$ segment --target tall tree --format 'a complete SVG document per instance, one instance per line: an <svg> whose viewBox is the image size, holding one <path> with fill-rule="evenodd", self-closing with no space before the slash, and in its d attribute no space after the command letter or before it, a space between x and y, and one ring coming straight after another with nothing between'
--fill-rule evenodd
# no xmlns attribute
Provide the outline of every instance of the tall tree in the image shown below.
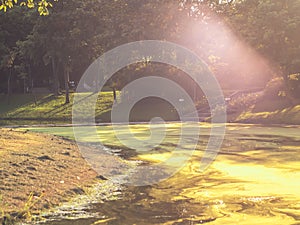
<svg viewBox="0 0 300 225"><path fill-rule="evenodd" d="M288 95L292 97L299 97L300 89L300 37L300 0L245 0L236 5L228 20L240 36L267 58L272 61L274 65L278 68L278 74L282 76L287 86Z"/></svg>
<svg viewBox="0 0 300 225"><path fill-rule="evenodd" d="M0 81L6 79L7 84L10 83L7 86L7 93L10 93L13 89L11 85L17 81L19 78L15 72L15 67L18 67L18 70L20 70L22 62L18 56L17 42L25 40L27 36L31 31L34 24L34 20L32 14L27 10L16 7L16 9L8 12L4 14L0 12L0 27L1 31L0 36L0 74L5 77L0 77Z"/></svg>

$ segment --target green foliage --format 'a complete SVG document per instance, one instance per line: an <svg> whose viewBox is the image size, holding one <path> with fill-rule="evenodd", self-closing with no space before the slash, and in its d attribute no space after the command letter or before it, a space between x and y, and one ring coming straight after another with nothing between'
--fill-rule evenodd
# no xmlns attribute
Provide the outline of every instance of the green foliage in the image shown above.
<svg viewBox="0 0 300 225"><path fill-rule="evenodd" d="M300 71L299 57L300 47L299 39L300 23L299 13L300 8L298 0L283 1L279 0L272 1L256 0L230 1L208 0L199 1L189 0L169 0L163 1L155 0L151 1L141 0L121 0L111 1L91 0L81 1L72 0L57 2L47 17L35 17L31 10L20 10L18 6L1 16L0 28L4 31L0 35L0 53L2 64L2 73L8 78L8 59L14 57L12 74L21 74L13 76L16 84L16 79L25 77L29 83L33 83L37 80L58 80L53 83L62 82L64 71L69 70L71 80L78 81L88 65L103 53L121 44L139 40L156 39L171 41L191 49L203 59L221 79L224 86L235 89L231 83L255 83L258 87L265 84L266 78L262 79L262 74L255 73L251 70L241 72L238 67L237 71L233 71L232 65L252 63L230 58L225 52L231 49L230 46L224 46L213 38L217 37L228 45L235 45L235 39L228 43L228 33L219 21L225 20L240 38L248 43L274 64L278 68L287 82L289 74L294 74ZM131 80L141 76L155 74L159 71L169 77L183 77L172 69L162 70L160 66L147 63L147 66L133 65L111 81L112 86L119 88ZM1 5L12 6L24 4L28 7L37 6L40 13L44 15L48 14L54 0L43 1L35 0L16 2L3 0ZM294 80L290 89L297 87L299 81ZM0 82L4 83L8 80L0 78ZM55 85L62 88L66 85ZM300 92L294 91L295 96ZM269 74L263 77L270 78ZM219 37L222 33L225 37Z"/></svg>
<svg viewBox="0 0 300 225"><path fill-rule="evenodd" d="M299 56L300 48L300 42L299 38L300 32L300 1L296 0L290 0L286 1L278 0L253 0L255 1L245 0L238 4L237 4L228 20L244 40L245 40L253 46L262 54L275 63L281 68L286 77L291 73L295 73L300 71L300 60Z"/></svg>
<svg viewBox="0 0 300 225"><path fill-rule="evenodd" d="M19 0L21 1L15 0L1 0L0 5L0 12L2 9L5 13L8 9L12 8L17 5L22 6L23 6L30 8L34 8L36 5L40 15L44 16L49 15L49 8L53 7L53 5L51 1L43 0ZM56 1L58 0L53 0Z"/></svg>
<svg viewBox="0 0 300 225"><path fill-rule="evenodd" d="M238 36L243 40L251 45L256 50L268 60L273 67L273 72L276 76L280 76L284 79L288 95L299 98L300 88L299 82L295 80L291 82L289 78L289 74L299 73L300 69L300 41L299 37L300 33L300 0L245 0L239 2L233 7L227 15L227 21Z"/></svg>

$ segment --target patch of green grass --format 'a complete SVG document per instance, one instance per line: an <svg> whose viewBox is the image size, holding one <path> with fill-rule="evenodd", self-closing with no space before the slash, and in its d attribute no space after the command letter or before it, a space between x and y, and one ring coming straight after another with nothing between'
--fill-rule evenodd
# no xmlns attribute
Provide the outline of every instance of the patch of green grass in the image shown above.
<svg viewBox="0 0 300 225"><path fill-rule="evenodd" d="M276 99L272 99L264 100L256 102L252 111L255 113L262 112L273 112L278 110L282 110L286 108L291 106L289 102L284 98L274 98Z"/></svg>
<svg viewBox="0 0 300 225"><path fill-rule="evenodd" d="M35 100L38 101L46 97L48 96L45 94L38 94L34 95L30 94L16 94L12 95L9 97L6 96L8 95L0 94L0 115L6 114L6 113L22 106L23 107L27 105L31 104L35 102Z"/></svg>
<svg viewBox="0 0 300 225"><path fill-rule="evenodd" d="M300 123L300 105L296 105L298 106L290 107L280 110L272 111L254 112L250 110L244 112L237 117L235 121L238 122L256 123L263 124L292 124L299 125Z"/></svg>
<svg viewBox="0 0 300 225"><path fill-rule="evenodd" d="M243 96L230 104L227 108L228 112L228 117L229 121L234 122L242 123L265 124L289 124L300 125L300 105L293 106L288 98L279 96L268 97L251 95L247 95Z"/></svg>
<svg viewBox="0 0 300 225"><path fill-rule="evenodd" d="M70 123L72 119L72 111L74 94L70 95L71 104L65 104L65 99L64 95L57 96L51 95L39 95L35 100L31 94L23 95L14 95L10 97L10 104L8 104L4 98L1 99L2 103L1 106L0 117L4 123L4 119L13 123L19 123L17 122L28 124L44 122L45 123L49 122L52 123ZM105 120L106 122L109 118L105 115L103 119L101 115L110 110L113 103L113 94L110 92L102 92L98 97L96 108L96 116L99 121ZM82 112L89 109L92 103L88 101L89 97L96 95L93 93L79 93L81 100L80 105Z"/></svg>
<svg viewBox="0 0 300 225"><path fill-rule="evenodd" d="M30 94L26 95L15 95L10 97L10 104L7 104L5 98L0 99L2 101L0 113L0 124L5 125L22 125L45 124L49 123L53 124L68 123L72 123L72 112L75 108L77 118L84 122L86 117L92 114L91 109L96 99L97 101L95 108L95 117L96 122L111 122L111 111L113 104L113 92L102 92L100 93L78 93L70 95L70 104L65 104L65 96L63 95L58 96L50 95L40 95L35 98ZM173 121L178 119L178 114L171 104L163 100L156 98L147 98L134 105L130 112L130 121L134 122L139 121L149 121L155 117L161 117L167 121ZM116 106L116 110L124 110L123 106L130 104L125 99L122 103L118 97L118 105ZM73 102L74 96L75 94L77 103L74 108Z"/></svg>

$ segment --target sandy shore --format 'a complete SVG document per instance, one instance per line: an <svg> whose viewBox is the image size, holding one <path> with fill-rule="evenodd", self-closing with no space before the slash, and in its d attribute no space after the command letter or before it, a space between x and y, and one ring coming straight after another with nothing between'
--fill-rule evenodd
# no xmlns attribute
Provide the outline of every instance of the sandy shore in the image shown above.
<svg viewBox="0 0 300 225"><path fill-rule="evenodd" d="M92 169L82 157L75 143L61 138L49 135L18 131L10 129L0 129L0 210L2 214L0 221L1 224L4 217L10 214L13 220L19 217L23 219L30 216L33 213L37 213L43 210L49 209L67 200L71 197L84 191L84 188L93 184L98 180L103 178ZM106 165L102 169L105 176L105 170L109 170L119 164L118 158L112 155L104 154L102 158Z"/></svg>

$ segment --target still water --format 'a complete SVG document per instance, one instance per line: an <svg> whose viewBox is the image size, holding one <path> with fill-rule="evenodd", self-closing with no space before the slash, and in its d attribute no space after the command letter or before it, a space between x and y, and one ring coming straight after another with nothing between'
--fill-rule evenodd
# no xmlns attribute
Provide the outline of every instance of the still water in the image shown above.
<svg viewBox="0 0 300 225"><path fill-rule="evenodd" d="M229 124L226 129L226 135L219 153L213 164L204 172L199 172L199 164L209 136L210 127L204 125L201 129L201 138L194 154L183 168L171 177L153 185L136 187L123 184L111 191L114 196L106 201L95 201L84 207L75 207L68 212L47 215L48 220L40 224L70 225L93 224L130 225L134 224L141 225L155 224L174 225L207 224L211 225L228 224L276 224L280 225L287 224L300 225L300 127L294 126L261 126L257 125ZM164 160L170 153L180 134L179 124L168 124L168 134L161 146L147 152L131 152L135 150L119 151L120 155L128 160L139 160L150 163L158 162ZM98 132L103 142L112 148L119 149L123 148L112 135L111 127L100 127ZM72 137L70 128L34 128L34 130ZM134 125L130 128L137 136L150 135L146 125ZM93 143L93 138L89 137L86 142ZM117 182L112 178L109 182Z"/></svg>

